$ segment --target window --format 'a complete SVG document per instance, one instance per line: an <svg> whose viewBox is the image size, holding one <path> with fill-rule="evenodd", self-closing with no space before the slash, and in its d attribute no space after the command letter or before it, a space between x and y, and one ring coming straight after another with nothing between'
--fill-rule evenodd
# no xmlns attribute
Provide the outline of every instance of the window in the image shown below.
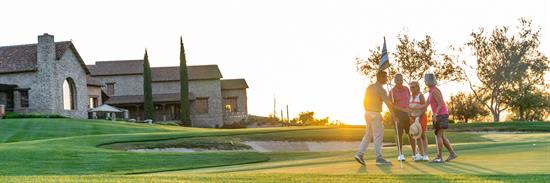
<svg viewBox="0 0 550 183"><path fill-rule="evenodd" d="M98 106L98 97L90 97L89 100L89 108L94 108Z"/></svg>
<svg viewBox="0 0 550 183"><path fill-rule="evenodd" d="M208 113L208 98L197 98L193 103L193 109L199 114L204 114Z"/></svg>
<svg viewBox="0 0 550 183"><path fill-rule="evenodd" d="M21 91L20 92L20 99L21 107L25 107L23 108L29 107L29 99L28 90L23 90Z"/></svg>
<svg viewBox="0 0 550 183"><path fill-rule="evenodd" d="M76 91L74 81L71 79L73 78L67 78L63 83L63 99L64 109L67 110L72 110L76 109Z"/></svg>
<svg viewBox="0 0 550 183"><path fill-rule="evenodd" d="M6 92L0 91L0 104L2 104L6 105L6 110L8 109L12 109L13 107L13 92Z"/></svg>
<svg viewBox="0 0 550 183"><path fill-rule="evenodd" d="M223 103L224 107L224 110L226 113L237 112L237 98L235 97L231 97L233 98L224 98L224 105Z"/></svg>
<svg viewBox="0 0 550 183"><path fill-rule="evenodd" d="M115 93L115 83L106 83L106 92L109 96L113 96Z"/></svg>

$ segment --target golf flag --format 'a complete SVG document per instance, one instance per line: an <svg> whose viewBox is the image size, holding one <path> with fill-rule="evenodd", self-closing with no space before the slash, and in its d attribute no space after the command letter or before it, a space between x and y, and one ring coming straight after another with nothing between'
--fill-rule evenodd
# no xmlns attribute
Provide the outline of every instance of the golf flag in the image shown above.
<svg viewBox="0 0 550 183"><path fill-rule="evenodd" d="M387 69L390 65L389 63L389 59L386 46L386 41L384 36L384 40L383 47L381 52L381 56L379 64L379 71Z"/></svg>

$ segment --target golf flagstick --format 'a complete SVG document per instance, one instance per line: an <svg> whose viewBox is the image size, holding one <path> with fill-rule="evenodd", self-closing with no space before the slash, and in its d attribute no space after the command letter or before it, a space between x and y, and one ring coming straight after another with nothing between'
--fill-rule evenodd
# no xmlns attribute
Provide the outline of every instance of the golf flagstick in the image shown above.
<svg viewBox="0 0 550 183"><path fill-rule="evenodd" d="M381 57L380 59L378 71L382 71L386 69L388 70L388 74L390 73L389 66L390 68L389 61L389 57L387 52L386 41L385 36L383 46L381 53ZM392 109L389 109L390 115L392 118L393 119L395 128L397 145L398 149L398 158L401 154L401 147L398 145L400 144L399 135L396 118L395 114L393 114ZM391 92L388 81L386 84L388 91L390 91ZM394 101L393 94L391 94L391 98L393 104ZM403 163L404 162L400 161L400 167L403 168Z"/></svg>

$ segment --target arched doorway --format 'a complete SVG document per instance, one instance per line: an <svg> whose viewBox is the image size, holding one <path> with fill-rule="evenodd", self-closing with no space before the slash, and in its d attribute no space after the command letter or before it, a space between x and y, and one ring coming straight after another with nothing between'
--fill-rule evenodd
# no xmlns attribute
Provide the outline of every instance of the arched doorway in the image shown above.
<svg viewBox="0 0 550 183"><path fill-rule="evenodd" d="M70 78L65 79L63 83L63 101L64 109L67 110L75 110L77 106L76 105L76 91L75 84L73 79L69 77Z"/></svg>

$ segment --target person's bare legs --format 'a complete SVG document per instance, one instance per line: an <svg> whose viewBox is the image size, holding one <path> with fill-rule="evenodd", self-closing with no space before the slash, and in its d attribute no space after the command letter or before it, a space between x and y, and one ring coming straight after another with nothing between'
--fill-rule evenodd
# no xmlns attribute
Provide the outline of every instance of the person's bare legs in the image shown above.
<svg viewBox="0 0 550 183"><path fill-rule="evenodd" d="M425 140L426 136L426 132L425 134L423 130L421 135L419 139L418 140L419 144L418 142L418 148L420 151L420 155L424 156L425 154L426 156L426 144L425 146L426 142Z"/></svg>
<svg viewBox="0 0 550 183"><path fill-rule="evenodd" d="M413 153L412 154L413 156L416 155L417 151L416 150L416 140L411 136L413 135L408 134L409 143L410 143L412 150Z"/></svg>
<svg viewBox="0 0 550 183"><path fill-rule="evenodd" d="M442 130L442 135L443 145L445 146L449 153L449 156L446 161L449 161L456 158L457 157L458 157L455 152L450 143L450 142L446 136L445 136L443 131Z"/></svg>
<svg viewBox="0 0 550 183"><path fill-rule="evenodd" d="M403 147L402 149L403 143L403 139L402 141L403 137L402 139L403 135L403 131L399 132L399 138L398 136L399 140L399 142L398 146L399 144L399 149L397 149L401 152L399 153L400 155L403 154Z"/></svg>
<svg viewBox="0 0 550 183"><path fill-rule="evenodd" d="M436 140L437 146L437 157L435 158L440 158L442 157L442 153L443 141L444 141L443 137L443 133L444 129L438 129L437 131L436 138L437 142Z"/></svg>
<svg viewBox="0 0 550 183"><path fill-rule="evenodd" d="M449 153L454 154L454 151L448 139L445 135L443 130L441 130L442 135L441 135L443 143L443 144L449 152Z"/></svg>
<svg viewBox="0 0 550 183"><path fill-rule="evenodd" d="M423 143L424 147L424 152L427 153L423 155L426 155L427 154L428 146L429 141L428 140L427 135L425 130L423 133L422 139L423 137L424 145Z"/></svg>

